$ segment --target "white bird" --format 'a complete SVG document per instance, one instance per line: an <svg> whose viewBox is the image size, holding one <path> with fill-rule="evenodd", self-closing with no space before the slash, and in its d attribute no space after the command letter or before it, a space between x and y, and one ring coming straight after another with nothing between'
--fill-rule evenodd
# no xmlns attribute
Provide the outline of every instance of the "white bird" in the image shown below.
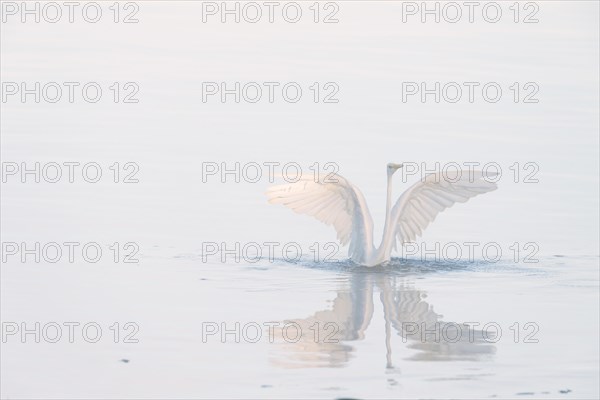
<svg viewBox="0 0 600 400"><path fill-rule="evenodd" d="M363 194L359 189L344 178L336 174L334 179L324 179L320 174L319 179L303 178L293 183L272 186L266 192L269 203L283 205L298 213L310 215L322 222L335 228L338 239L343 246L349 244L348 255L355 263L370 267L382 264L390 261L392 249L396 249L396 240L401 244L414 241L439 213L457 202L465 202L470 198L496 189L498 185L485 179L494 177L497 175L480 171L460 171L453 180L439 173L429 174L423 179L412 186L400 196L393 208L391 208L392 186L392 178L394 173L404 165L389 163L387 167L387 188L386 215L383 236L380 246L376 248L373 242L373 222Z"/></svg>

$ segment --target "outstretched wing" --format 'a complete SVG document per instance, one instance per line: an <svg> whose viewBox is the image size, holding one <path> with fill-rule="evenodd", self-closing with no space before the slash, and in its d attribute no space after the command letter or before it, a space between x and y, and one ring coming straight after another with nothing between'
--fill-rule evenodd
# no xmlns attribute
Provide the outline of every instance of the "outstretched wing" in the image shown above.
<svg viewBox="0 0 600 400"><path fill-rule="evenodd" d="M391 212L392 221L395 221L395 238L402 244L413 241L422 234L422 232L436 217L442 211L458 202L462 203L477 195L492 191L497 188L497 184L485 180L486 176L493 179L497 174L488 173L484 174L480 171L462 171L452 183L440 173L427 175L424 180L420 181L409 188L398 200Z"/></svg>
<svg viewBox="0 0 600 400"><path fill-rule="evenodd" d="M320 175L318 179L310 178L304 178L294 183L276 185L269 188L266 193L270 204L281 204L298 213L309 215L328 225L333 225L337 233L337 237L342 245L350 244L349 255L353 258L372 246L372 236L373 222L361 191L344 178L337 174L332 176Z"/></svg>

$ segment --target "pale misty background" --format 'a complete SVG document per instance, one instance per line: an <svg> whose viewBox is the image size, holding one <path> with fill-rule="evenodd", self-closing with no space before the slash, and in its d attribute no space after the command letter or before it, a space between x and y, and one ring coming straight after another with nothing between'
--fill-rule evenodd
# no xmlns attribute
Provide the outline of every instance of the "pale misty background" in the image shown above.
<svg viewBox="0 0 600 400"><path fill-rule="evenodd" d="M139 2L138 24L114 24L108 16L98 23L22 24L13 19L1 25L2 82L96 81L106 88L113 82L137 82L139 104L113 104L107 91L100 103L2 103L1 152L2 162L96 161L106 168L116 161L139 164L138 184L95 183L22 184L14 180L2 185L2 241L94 241L105 243L134 241L140 245L140 264L55 265L8 263L2 265L2 321L139 320L142 342L137 347L68 345L3 345L2 397L41 397L216 396L434 396L474 397L527 391L556 393L553 381L583 397L598 396L598 277L599 43L597 2L539 1L538 24L514 23L508 13L497 25L484 22L478 13L476 23L421 23L416 16L403 23L400 2L339 2L338 24L312 23L309 13L298 23L220 23L215 17L202 24L200 2ZM278 320L301 317L329 308L335 287L351 278L325 270L260 265L266 272L256 272L256 266L201 263L201 242L329 242L335 239L334 229L266 202L267 178L257 183L221 183L217 177L201 182L202 162L259 162L296 162L306 169L313 163L335 162L341 174L364 191L376 226L376 243L380 240L385 208L385 166L387 162L498 162L504 171L498 190L443 212L424 232L423 242L496 241L506 250L513 242L537 242L542 264L499 268L488 275L458 273L454 279L433 275L420 283L432 303L445 306L445 320L546 321L543 343L530 347L498 346L497 357L480 379L459 384L445 378L462 370L453 364L401 363L400 386L385 384L381 351L382 320L371 324L376 333L355 346L367 346L346 369L286 371L273 366L265 355L274 351L271 344L206 346L198 342L199 323L204 320ZM204 82L299 82L305 91L300 102L221 103L214 98L203 104L201 89ZM475 103L402 102L401 89L403 82L498 82L504 90L500 103L485 103L478 92ZM313 103L308 88L314 82L339 84L338 104ZM509 88L514 82L539 84L538 104L513 103ZM508 167L515 162L539 164L538 183L514 183ZM91 383L101 373L114 379L111 387ZM396 176L394 197L409 186ZM127 373L115 360L126 356L132 359ZM46 377L28 386L31 370ZM572 367L572 374L563 375L560 359ZM78 376L65 386L69 372ZM273 387L271 393L261 389L262 383ZM38 361L47 357L64 361Z"/></svg>

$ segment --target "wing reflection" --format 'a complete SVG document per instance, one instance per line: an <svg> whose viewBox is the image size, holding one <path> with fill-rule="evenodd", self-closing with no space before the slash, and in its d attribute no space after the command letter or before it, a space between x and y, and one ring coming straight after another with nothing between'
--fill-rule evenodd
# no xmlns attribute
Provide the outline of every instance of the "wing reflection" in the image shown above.
<svg viewBox="0 0 600 400"><path fill-rule="evenodd" d="M393 368L392 357L392 330L402 337L402 346L411 349L408 359L433 361L464 360L476 361L495 353L495 346L488 341L494 337L489 335L486 341L483 332L463 323L444 321L441 315L434 312L433 307L425 299L427 294L412 287L405 278L392 273L380 270L372 272L362 270L353 272L348 282L338 292L331 309L319 311L307 318L285 320L288 326L297 324L286 332L280 329L275 337L280 339L280 346L277 358L272 359L273 363L285 368L304 367L342 367L352 358L354 349L351 342L364 339L366 331L372 319L374 311L374 292L378 292L383 309L385 328L386 364L387 368ZM296 343L298 329L303 332Z"/></svg>

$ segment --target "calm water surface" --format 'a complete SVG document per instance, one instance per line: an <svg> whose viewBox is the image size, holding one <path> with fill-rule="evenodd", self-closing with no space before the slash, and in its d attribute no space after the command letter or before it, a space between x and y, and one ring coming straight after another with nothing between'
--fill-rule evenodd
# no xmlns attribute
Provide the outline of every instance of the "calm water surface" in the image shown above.
<svg viewBox="0 0 600 400"><path fill-rule="evenodd" d="M139 2L138 24L113 24L109 17L98 23L21 24L18 20L1 24L2 82L97 82L106 89L102 102L2 102L0 153L3 162L97 162L107 178L98 183L22 183L16 178L1 186L1 228L2 242L98 242L105 252L101 262L21 262L18 255L1 264L1 322L98 324L102 339L90 344L79 335L70 343L67 329L56 344L11 336L0 352L2 398L525 398L599 398L598 115L598 3L590 1L539 1L539 24L513 23L507 1L501 23L422 24L418 17L404 24L401 2L339 2L339 24L316 24L308 17L299 23L202 23L201 2ZM443 212L421 238L430 247L436 243L495 242L505 251L496 264L477 256L474 261L439 262L396 259L384 268L364 269L345 262L311 262L307 249L316 242L322 246L335 238L332 228L265 202L266 178L254 183L201 179L203 162L274 162L298 162L303 168L334 161L342 175L362 189L369 204L379 238L384 212L386 162L497 162L505 171L497 190ZM202 82L297 82L306 90L302 102L202 102ZM402 82L497 82L506 91L500 102L402 102ZM307 253L301 261L220 262L218 255L203 261L201 243L270 243L299 242ZM115 103L108 88L115 82L139 84L138 103ZM338 103L315 103L308 88L316 82L338 84ZM138 184L113 183L109 165L136 162ZM136 242L138 264L114 263L109 245ZM538 103L513 102L510 85L536 82ZM513 164L536 163L538 183L526 184L511 174ZM524 244L535 242L537 263L523 263ZM395 177L394 196L411 184ZM516 242L521 252L516 264L509 249Z"/></svg>

